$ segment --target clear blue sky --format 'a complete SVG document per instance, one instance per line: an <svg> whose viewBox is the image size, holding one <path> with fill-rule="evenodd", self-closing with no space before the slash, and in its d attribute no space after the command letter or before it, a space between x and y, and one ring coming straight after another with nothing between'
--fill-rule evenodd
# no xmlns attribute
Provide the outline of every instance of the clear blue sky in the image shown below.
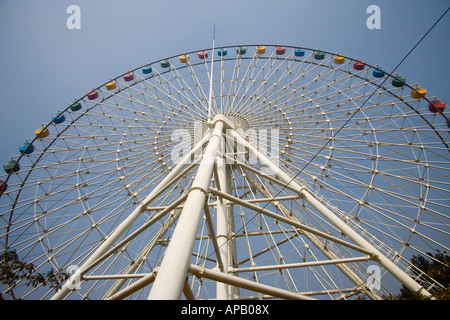
<svg viewBox="0 0 450 320"><path fill-rule="evenodd" d="M168 1L156 0L57 0L0 0L0 97L0 160L2 164L18 152L16 147L26 140L34 137L33 131L43 123L49 122L54 113L67 107L70 102L84 95L87 91L128 70L164 57L199 49L211 47L213 26L216 22L216 45L253 44L258 43L296 45L336 52L352 57L360 57L372 64L378 64L391 71L450 4L448 0L421 1L417 0L342 0L301 1L297 0L221 0ZM450 102L449 84L450 64L447 57L450 50L450 12L403 64L398 71L412 81L417 82L442 99ZM70 30L66 28L67 6L77 4L81 9L81 30ZM366 27L367 7L374 4L381 8L381 30L370 30Z"/></svg>

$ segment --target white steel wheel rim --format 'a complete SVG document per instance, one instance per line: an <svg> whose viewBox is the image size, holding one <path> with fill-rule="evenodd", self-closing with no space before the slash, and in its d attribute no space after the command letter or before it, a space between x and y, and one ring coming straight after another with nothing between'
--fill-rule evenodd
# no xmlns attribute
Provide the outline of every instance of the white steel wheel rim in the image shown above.
<svg viewBox="0 0 450 320"><path fill-rule="evenodd" d="M356 60L346 57L344 64L336 64L334 58L341 55L326 52L323 60L315 59L316 50L304 48L305 56L295 56L295 47L285 46L286 54L277 55L277 46L265 45L266 53L257 54L257 46L247 45L245 55L236 54L236 47L222 47L228 54L219 56L208 48L209 57L203 61L190 51L188 63L181 63L178 56L169 57L169 68L157 61L132 70L134 80L126 81L122 75L108 82L115 82L117 88L109 90L103 85L94 89L100 97L90 101L87 94L78 101L83 108L75 112L68 107L60 113L67 118L60 124L50 123L43 125L51 131L48 137L31 141L35 149L32 154L12 157L21 164L21 171L1 177L9 186L0 199L0 208L3 250L16 250L20 257L36 266L37 271L55 270L67 271L68 266L80 266L125 218L175 166L170 154L180 140L172 141L174 131L184 129L191 135L191 148L194 144L195 134L207 130L208 110L212 54L214 58L212 116L222 114L243 130L279 129L279 166L318 197L344 221L407 273L411 272L410 255L448 250L449 231L448 184L449 159L447 117L442 113L429 113L430 93L418 100L410 95L417 85L392 86L391 81L395 75L386 72L383 78L375 78L372 73L379 67L366 64L363 71L352 69ZM234 205L234 228L228 241L240 249L233 268L251 268L235 275L259 283L312 297L336 299L358 295L364 291L350 283L334 264L304 267L255 271L252 267L322 261L325 256L297 230L242 206ZM70 298L105 299L158 269L180 212L176 209L140 234L129 243L87 273L79 288L70 292ZM229 167L232 192L265 208L282 214L286 208L301 222L345 240L337 229L300 199L294 199L292 191L281 187L260 176L233 165ZM123 235L121 239L132 233L189 189L198 163L191 163L177 182L162 193ZM217 261L205 218L199 228L192 263L203 268L215 269ZM215 298L215 282L191 274L188 281L195 298ZM28 288L22 280L13 291L23 298L50 298L55 290L44 287ZM373 291L379 296L396 293L395 281L383 269L381 288ZM375 261L358 261L346 264L365 282L368 278L367 268ZM354 252L329 241L328 246L340 260L354 257ZM152 286L148 285L128 297L134 299L146 298ZM261 298L265 295L241 289L240 296ZM277 202L257 202L253 199L278 197ZM107 276L122 274L127 270L130 275L121 280ZM143 74L141 68L151 66L152 74ZM426 279L428 287L440 287L431 279ZM211 205L211 216L216 217L215 207ZM261 163L251 164L262 171ZM210 196L210 202L218 201L216 196ZM120 281L120 289L111 290Z"/></svg>

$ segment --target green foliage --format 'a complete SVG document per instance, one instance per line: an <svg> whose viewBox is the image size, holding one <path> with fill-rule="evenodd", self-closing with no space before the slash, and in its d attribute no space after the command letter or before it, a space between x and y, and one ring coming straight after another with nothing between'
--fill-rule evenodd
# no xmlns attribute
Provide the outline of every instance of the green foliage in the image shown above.
<svg viewBox="0 0 450 320"><path fill-rule="evenodd" d="M51 268L47 273L43 274L36 272L34 265L20 260L18 255L15 250L7 250L0 255L0 279L1 283L9 288L6 293L10 295L14 299L16 299L13 289L16 287L19 281L24 281L27 287L28 286L36 287L40 285L45 286L49 285L52 288L60 289L60 283L68 278L68 274L60 272L56 273ZM0 299L3 299L3 297L0 292Z"/></svg>
<svg viewBox="0 0 450 320"><path fill-rule="evenodd" d="M427 276L434 279L444 287L437 290L432 294L435 299L450 300L450 256L444 251L442 254L438 249L436 254L427 253L427 255L434 258L431 261L422 256L413 256L411 260L412 264L421 270ZM404 286L400 289L400 295L396 298L403 300L421 300L425 298L419 293L412 292ZM413 274L414 276L418 276L418 274Z"/></svg>

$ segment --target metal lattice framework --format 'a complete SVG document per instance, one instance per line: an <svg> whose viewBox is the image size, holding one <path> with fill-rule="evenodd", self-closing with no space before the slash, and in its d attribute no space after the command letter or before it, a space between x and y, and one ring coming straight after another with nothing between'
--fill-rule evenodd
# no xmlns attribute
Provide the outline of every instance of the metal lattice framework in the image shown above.
<svg viewBox="0 0 450 320"><path fill-rule="evenodd" d="M426 255L449 250L449 174L448 119L436 98L398 74L390 74L381 68L338 54L298 47L263 45L246 45L190 52L144 65L103 84L57 113L5 166L7 174L2 177L0 205L1 245L3 253L14 250L20 258L34 265L37 271L75 272L58 292L45 286L29 287L21 279L12 287L1 285L1 292L23 298L149 299L208 298L226 299L273 298L306 299L318 298L339 299L364 295L374 300L398 292L400 284L427 296L441 285L410 264L412 254ZM379 270L381 283L375 282L371 270Z"/></svg>

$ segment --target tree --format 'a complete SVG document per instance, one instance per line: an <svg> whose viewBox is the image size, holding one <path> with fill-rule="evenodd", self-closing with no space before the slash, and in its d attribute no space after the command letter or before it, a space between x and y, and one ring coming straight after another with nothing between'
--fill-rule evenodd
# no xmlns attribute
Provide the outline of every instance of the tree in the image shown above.
<svg viewBox="0 0 450 320"><path fill-rule="evenodd" d="M52 288L60 289L60 283L68 278L68 273L58 272L56 274L52 268L47 273L43 274L36 272L34 265L20 260L18 255L15 250L5 250L0 256L0 282L8 287L6 293L10 295L13 299L17 299L14 294L14 289L17 285L19 281L25 281L26 285L36 287L40 285L45 286L49 285ZM3 296L0 292L0 299L3 299Z"/></svg>
<svg viewBox="0 0 450 320"><path fill-rule="evenodd" d="M437 290L432 293L433 297L437 299L450 300L450 256L444 251L442 254L438 249L436 254L427 253L428 256L434 258L430 261L422 256L412 256L411 263L425 274L420 274L413 270L413 276L418 277L418 283L423 282L425 277L432 278L444 287ZM421 294L412 292L404 286L400 289L400 295L396 298L404 300L420 300L425 298Z"/></svg>

